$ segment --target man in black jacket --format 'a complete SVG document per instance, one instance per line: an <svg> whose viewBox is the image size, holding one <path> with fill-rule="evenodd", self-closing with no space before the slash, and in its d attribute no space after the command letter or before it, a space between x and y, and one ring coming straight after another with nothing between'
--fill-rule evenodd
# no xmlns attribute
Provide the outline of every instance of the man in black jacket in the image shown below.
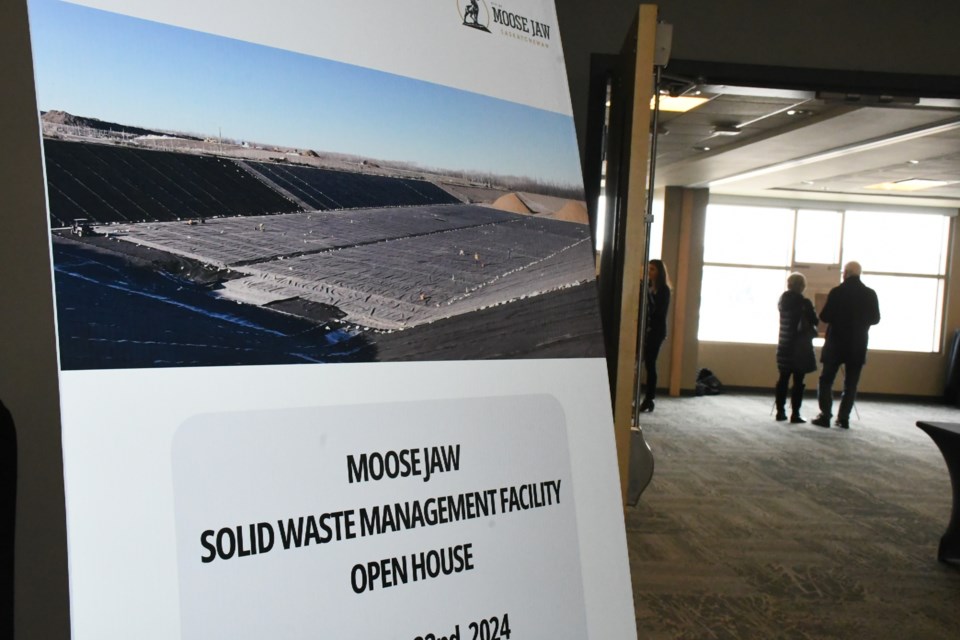
<svg viewBox="0 0 960 640"><path fill-rule="evenodd" d="M821 427L829 427L832 414L832 389L835 378L841 364L845 365L844 384L836 424L842 428L849 428L849 415L854 403L857 386L866 357L869 327L880 322L878 298L874 290L864 285L860 280L862 269L859 263L851 261L844 266L842 283L830 291L826 303L819 316L821 321L828 323L825 343L821 355L822 367L817 394L821 414L811 423Z"/></svg>

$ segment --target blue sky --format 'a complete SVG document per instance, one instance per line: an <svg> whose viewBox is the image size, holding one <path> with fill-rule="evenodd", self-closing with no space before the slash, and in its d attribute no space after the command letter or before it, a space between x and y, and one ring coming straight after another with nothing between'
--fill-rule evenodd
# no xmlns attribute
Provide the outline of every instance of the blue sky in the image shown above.
<svg viewBox="0 0 960 640"><path fill-rule="evenodd" d="M581 186L581 176L572 117L493 98L346 64L50 0L31 0L29 6L39 109L60 110L119 123L238 139L415 163L429 167L483 171L503 175L519 175L562 184Z"/></svg>

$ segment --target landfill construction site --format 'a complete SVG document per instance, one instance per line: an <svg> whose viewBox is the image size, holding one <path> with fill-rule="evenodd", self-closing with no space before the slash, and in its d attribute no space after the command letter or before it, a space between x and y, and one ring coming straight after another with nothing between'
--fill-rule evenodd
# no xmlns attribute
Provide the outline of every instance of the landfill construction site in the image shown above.
<svg viewBox="0 0 960 640"><path fill-rule="evenodd" d="M53 247L62 364L65 369L504 358L603 357L603 347L596 300L593 253L584 204L578 199L519 190L380 163L324 158L318 154L278 149L254 155L247 146L194 150L162 145L68 135L45 128L44 146Z"/></svg>

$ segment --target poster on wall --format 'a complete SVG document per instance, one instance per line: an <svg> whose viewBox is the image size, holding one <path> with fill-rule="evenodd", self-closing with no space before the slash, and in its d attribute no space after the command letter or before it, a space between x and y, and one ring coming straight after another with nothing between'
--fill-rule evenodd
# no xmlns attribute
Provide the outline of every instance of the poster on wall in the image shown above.
<svg viewBox="0 0 960 640"><path fill-rule="evenodd" d="M172 0L135 4L118 0L28 0L47 193L58 337L72 630L75 638L184 637L502 638L629 637L636 635L588 223L556 15L552 1L339 2Z"/></svg>

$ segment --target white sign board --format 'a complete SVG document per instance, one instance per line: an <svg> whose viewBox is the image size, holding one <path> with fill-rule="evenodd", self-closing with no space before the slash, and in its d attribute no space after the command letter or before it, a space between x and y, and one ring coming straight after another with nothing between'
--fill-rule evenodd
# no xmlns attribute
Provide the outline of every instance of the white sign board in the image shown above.
<svg viewBox="0 0 960 640"><path fill-rule="evenodd" d="M608 390L576 144L553 2L327 2L28 0L42 131L57 314L72 633L75 638L183 637L494 638L636 637Z"/></svg>

